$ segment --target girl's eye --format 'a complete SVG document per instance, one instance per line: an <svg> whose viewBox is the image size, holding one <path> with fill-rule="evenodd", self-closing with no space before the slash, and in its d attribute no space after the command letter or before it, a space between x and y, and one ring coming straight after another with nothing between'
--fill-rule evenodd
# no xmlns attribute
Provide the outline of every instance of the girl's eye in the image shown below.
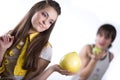
<svg viewBox="0 0 120 80"><path fill-rule="evenodd" d="M42 12L42 16L47 17L47 14L44 12Z"/></svg>
<svg viewBox="0 0 120 80"><path fill-rule="evenodd" d="M51 21L48 23L53 24L53 22Z"/></svg>

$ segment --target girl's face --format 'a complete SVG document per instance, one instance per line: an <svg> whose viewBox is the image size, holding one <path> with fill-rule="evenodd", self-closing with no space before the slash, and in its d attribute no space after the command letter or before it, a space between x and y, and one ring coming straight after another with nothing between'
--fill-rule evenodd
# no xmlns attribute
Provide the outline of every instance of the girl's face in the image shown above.
<svg viewBox="0 0 120 80"><path fill-rule="evenodd" d="M103 33L101 34L97 34L96 39L96 44L95 45L100 48L104 50L106 50L111 43L111 39L112 41L111 37L106 37Z"/></svg>
<svg viewBox="0 0 120 80"><path fill-rule="evenodd" d="M49 6L45 8L36 12L33 16L31 20L32 26L32 30L31 28L30 33L37 32L42 32L48 29L56 20L58 16L56 10L52 7Z"/></svg>

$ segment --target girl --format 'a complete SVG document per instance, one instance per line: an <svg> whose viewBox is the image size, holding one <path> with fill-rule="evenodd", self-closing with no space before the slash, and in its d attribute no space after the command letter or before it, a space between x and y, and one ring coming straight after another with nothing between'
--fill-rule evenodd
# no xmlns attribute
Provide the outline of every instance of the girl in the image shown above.
<svg viewBox="0 0 120 80"><path fill-rule="evenodd" d="M49 75L55 71L56 71L62 74L67 75L70 73L65 70L62 70L57 64L52 66L47 69L46 68L50 62L52 53L52 47L50 43L49 42L49 38L52 31L54 27L56 21L58 17L61 13L61 9L59 5L56 1L50 0L46 0L48 1L41 1L35 4L29 11L25 16L15 28L15 29L11 31L6 35L0 37L0 65L1 63L0 70L0 75L2 80L38 80L36 79L42 80L46 80ZM39 77L37 78L36 78L38 75L39 73Z"/></svg>
<svg viewBox="0 0 120 80"><path fill-rule="evenodd" d="M80 74L79 74L75 77L78 78L73 80L101 80L101 79L108 67L110 62L112 61L113 57L113 53L110 52L109 49L111 47L112 43L114 40L116 36L116 29L114 28L115 27L109 24L103 24L98 30L96 37L96 41L95 44L91 45L88 45L84 46L80 53L80 56L82 63L80 71ZM100 52L99 53L95 52L93 52L93 48L96 47L100 49Z"/></svg>

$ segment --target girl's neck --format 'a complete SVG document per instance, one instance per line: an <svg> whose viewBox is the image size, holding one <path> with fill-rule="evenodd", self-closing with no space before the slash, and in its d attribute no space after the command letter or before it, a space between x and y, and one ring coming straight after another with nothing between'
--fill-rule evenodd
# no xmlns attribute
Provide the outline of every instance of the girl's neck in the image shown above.
<svg viewBox="0 0 120 80"><path fill-rule="evenodd" d="M29 34L35 33L38 32L33 30L33 29L30 29L28 33Z"/></svg>

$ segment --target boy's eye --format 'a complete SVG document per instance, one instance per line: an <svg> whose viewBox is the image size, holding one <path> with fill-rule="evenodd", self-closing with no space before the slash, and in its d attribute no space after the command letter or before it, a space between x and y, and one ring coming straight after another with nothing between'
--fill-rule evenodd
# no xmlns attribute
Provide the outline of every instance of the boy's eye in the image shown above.
<svg viewBox="0 0 120 80"><path fill-rule="evenodd" d="M105 36L105 39L110 39L112 37L108 36Z"/></svg>
<svg viewBox="0 0 120 80"><path fill-rule="evenodd" d="M102 35L104 34L99 34L100 37L104 36Z"/></svg>

